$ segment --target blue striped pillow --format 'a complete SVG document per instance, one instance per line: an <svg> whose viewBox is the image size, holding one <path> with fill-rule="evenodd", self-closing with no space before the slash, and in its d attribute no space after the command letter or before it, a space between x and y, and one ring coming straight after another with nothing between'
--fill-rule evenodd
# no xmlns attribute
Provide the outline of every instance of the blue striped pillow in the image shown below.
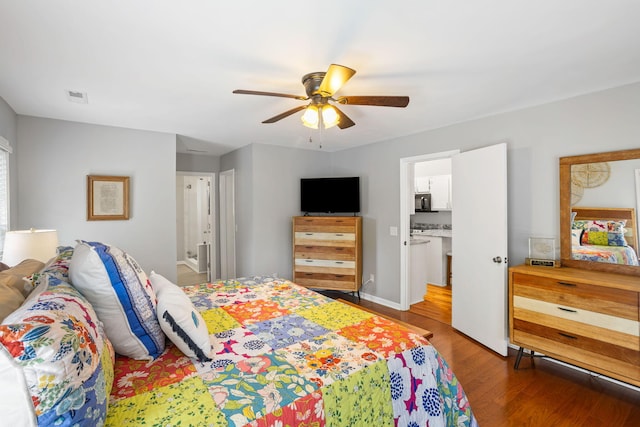
<svg viewBox="0 0 640 427"><path fill-rule="evenodd" d="M118 354L140 360L156 359L165 349L165 337L156 315L156 296L146 275L135 260L127 253L116 247L96 242L77 241L69 269L69 276L73 284L93 306L100 320L104 323L106 334Z"/></svg>

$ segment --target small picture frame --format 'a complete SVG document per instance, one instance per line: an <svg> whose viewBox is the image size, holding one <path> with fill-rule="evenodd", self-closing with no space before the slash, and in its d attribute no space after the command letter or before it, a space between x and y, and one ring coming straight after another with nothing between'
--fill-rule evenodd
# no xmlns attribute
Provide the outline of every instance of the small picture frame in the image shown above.
<svg viewBox="0 0 640 427"><path fill-rule="evenodd" d="M552 260L556 259L556 249L555 238L543 237L529 237L529 258L543 260Z"/></svg>
<svg viewBox="0 0 640 427"><path fill-rule="evenodd" d="M87 220L91 221L102 220L129 220L129 176L109 176L87 175Z"/></svg>

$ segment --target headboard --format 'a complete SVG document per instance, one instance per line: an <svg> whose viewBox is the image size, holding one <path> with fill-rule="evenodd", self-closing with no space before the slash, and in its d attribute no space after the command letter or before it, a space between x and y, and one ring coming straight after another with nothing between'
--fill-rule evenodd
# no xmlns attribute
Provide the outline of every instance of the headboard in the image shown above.
<svg viewBox="0 0 640 427"><path fill-rule="evenodd" d="M626 220L625 231L625 238L630 246L638 253L638 239L636 213L634 208L600 208L580 207L572 206L571 211L576 213L575 220Z"/></svg>

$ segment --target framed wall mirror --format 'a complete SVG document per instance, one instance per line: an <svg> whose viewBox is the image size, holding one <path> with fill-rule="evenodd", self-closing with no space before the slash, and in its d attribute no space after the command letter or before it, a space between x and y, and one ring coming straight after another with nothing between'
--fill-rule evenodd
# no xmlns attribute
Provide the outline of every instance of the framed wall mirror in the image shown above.
<svg viewBox="0 0 640 427"><path fill-rule="evenodd" d="M560 221L561 261L563 266L640 276L639 245L639 234L640 226L638 215L640 208L640 173L640 149L627 150L566 157L560 158Z"/></svg>

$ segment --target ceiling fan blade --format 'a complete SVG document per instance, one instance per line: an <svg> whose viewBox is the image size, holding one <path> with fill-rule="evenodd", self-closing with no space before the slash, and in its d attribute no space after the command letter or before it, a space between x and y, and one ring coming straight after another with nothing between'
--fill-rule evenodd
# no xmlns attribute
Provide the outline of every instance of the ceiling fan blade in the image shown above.
<svg viewBox="0 0 640 427"><path fill-rule="evenodd" d="M338 64L331 64L326 73L319 87L318 91L321 95L330 97L342 87L356 72L355 70Z"/></svg>
<svg viewBox="0 0 640 427"><path fill-rule="evenodd" d="M339 121L337 125L340 129L345 129L355 125L355 121L354 123L350 118L334 105L333 107L336 111L339 117Z"/></svg>
<svg viewBox="0 0 640 427"><path fill-rule="evenodd" d="M280 114L263 121L262 123L274 123L280 120L307 108L307 105L301 105L303 106L296 107Z"/></svg>
<svg viewBox="0 0 640 427"><path fill-rule="evenodd" d="M232 93L237 94L260 95L265 96L282 97L295 99L302 100L308 100L309 98L307 97L295 95L278 93L247 90L234 90Z"/></svg>
<svg viewBox="0 0 640 427"><path fill-rule="evenodd" d="M351 96L347 97L340 97L335 101L344 105L366 105L377 106L400 107L406 107L409 103L409 96Z"/></svg>

